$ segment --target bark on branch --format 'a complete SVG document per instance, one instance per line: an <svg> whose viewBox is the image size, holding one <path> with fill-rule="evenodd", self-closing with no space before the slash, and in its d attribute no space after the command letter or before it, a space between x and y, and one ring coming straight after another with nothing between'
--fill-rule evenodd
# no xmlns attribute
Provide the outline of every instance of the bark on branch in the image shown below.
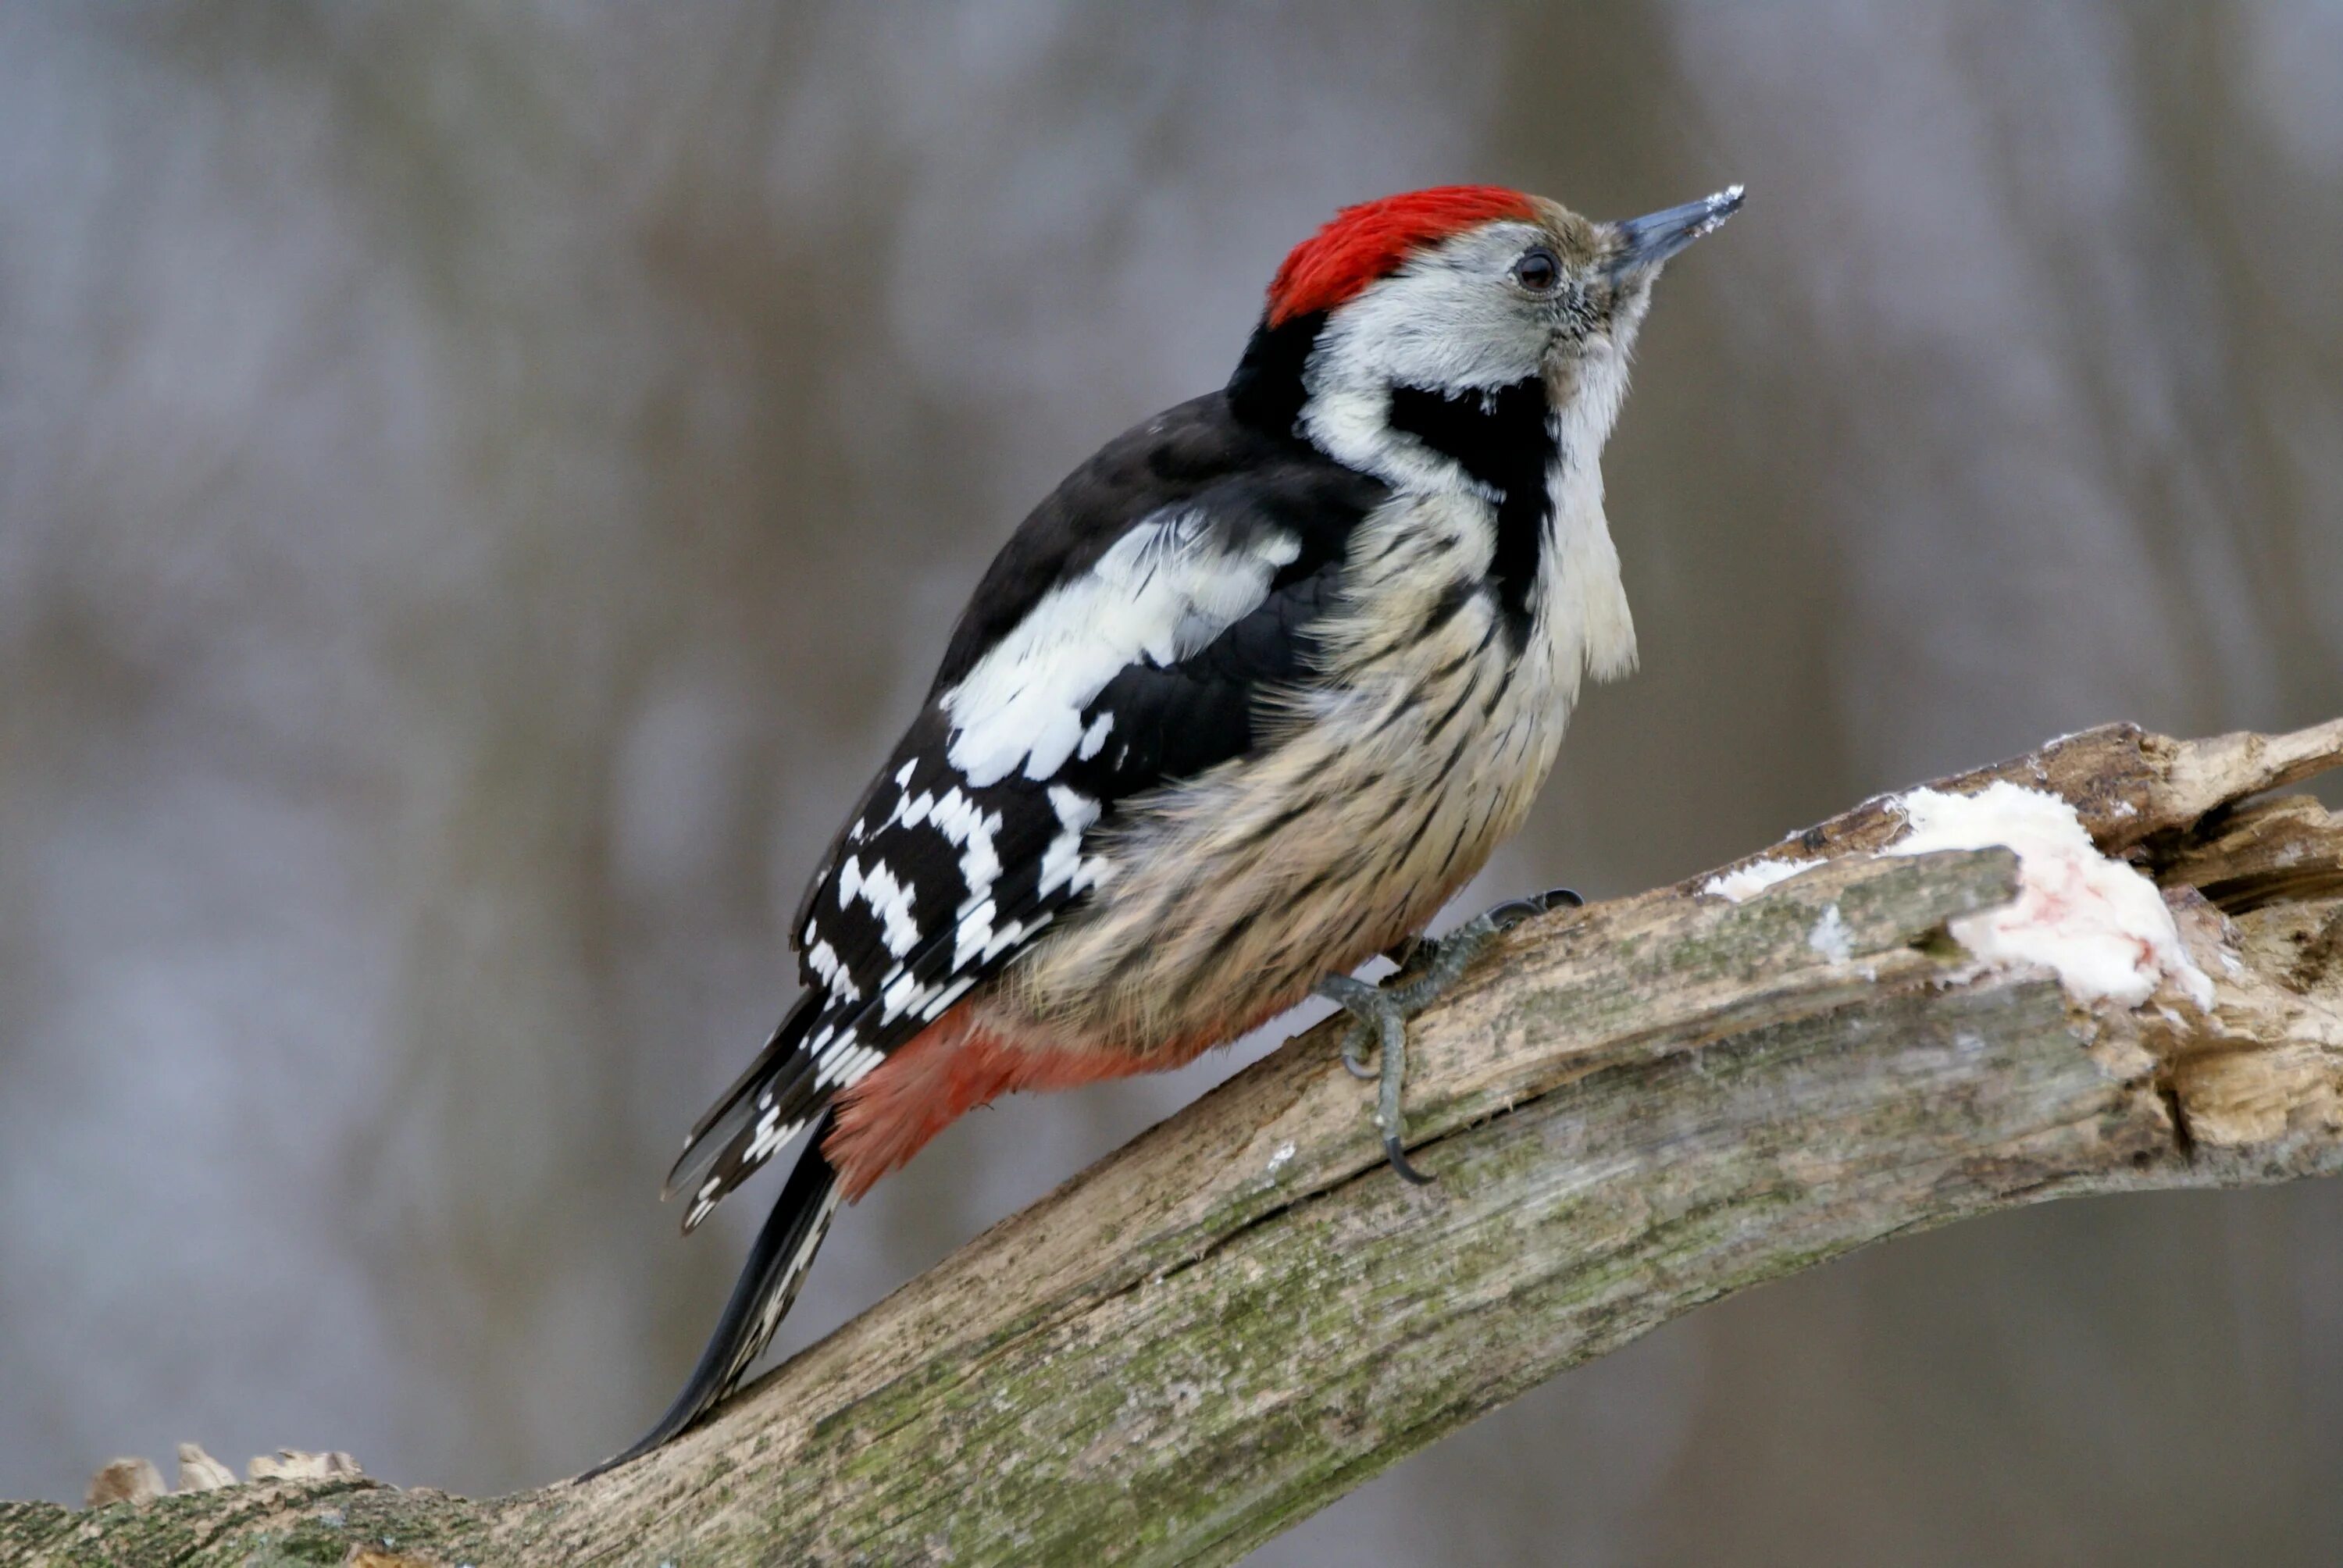
<svg viewBox="0 0 2343 1568"><path fill-rule="evenodd" d="M2017 862L2007 849L1876 858L1903 825L1888 802L1871 801L1772 850L1826 863L1738 904L1685 884L1527 924L1411 1033L1409 1111L1415 1158L1439 1182L1410 1188L1384 1170L1362 1087L1342 1071L1331 1027L1310 1032L1007 1221L774 1373L705 1429L598 1482L480 1503L349 1480L244 1486L75 1513L45 1504L0 1504L0 1561L239 1563L251 1560L548 1563L1226 1562L1473 1417L1697 1305L1904 1231L2070 1193L2271 1182L2343 1168L2343 827L2310 799L2254 799L2343 759L2343 719L2294 735L2177 742L2118 725L1939 785L1962 793L2003 778L2066 798L2101 847L2154 875L2215 995L2206 1010L2170 986L2139 1008L2079 1004L2045 970L1976 970L1947 922L2013 897Z"/></svg>

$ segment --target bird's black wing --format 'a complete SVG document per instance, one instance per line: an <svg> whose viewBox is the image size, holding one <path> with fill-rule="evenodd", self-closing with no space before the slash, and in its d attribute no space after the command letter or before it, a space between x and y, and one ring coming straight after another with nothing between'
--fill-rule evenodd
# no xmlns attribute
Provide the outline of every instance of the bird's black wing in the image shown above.
<svg viewBox="0 0 2343 1568"><path fill-rule="evenodd" d="M1180 406L1111 442L1035 510L993 563L959 623L928 699L813 879L792 927L807 991L757 1060L700 1122L669 1180L669 1191L690 1188L687 1229L849 1086L942 1013L1085 895L1098 869L1084 849L1132 796L1246 754L1258 743L1264 695L1310 678L1312 628L1333 598L1348 535L1385 490L1286 435L1267 433L1232 415L1224 393Z"/></svg>

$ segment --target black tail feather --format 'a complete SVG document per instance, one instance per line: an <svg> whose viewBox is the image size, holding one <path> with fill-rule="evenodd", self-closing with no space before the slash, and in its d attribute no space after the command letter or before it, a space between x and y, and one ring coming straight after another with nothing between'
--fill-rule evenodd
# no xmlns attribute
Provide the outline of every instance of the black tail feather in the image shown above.
<svg viewBox="0 0 2343 1568"><path fill-rule="evenodd" d="M759 1092L772 1083L778 1097L796 1101L811 1078L811 1063L798 1050L821 1007L821 994L809 990L785 1016L757 1057L693 1128L662 1189L663 1201L693 1183L757 1116ZM793 1105L777 1109L780 1120L787 1120L798 1114Z"/></svg>
<svg viewBox="0 0 2343 1568"><path fill-rule="evenodd" d="M812 1259L825 1236L839 1198L839 1176L820 1148L833 1118L827 1111L813 1127L809 1140L760 1231L717 1325L684 1388L649 1432L627 1450L579 1475L581 1481L649 1452L683 1432L729 1394L769 1342L794 1301Z"/></svg>

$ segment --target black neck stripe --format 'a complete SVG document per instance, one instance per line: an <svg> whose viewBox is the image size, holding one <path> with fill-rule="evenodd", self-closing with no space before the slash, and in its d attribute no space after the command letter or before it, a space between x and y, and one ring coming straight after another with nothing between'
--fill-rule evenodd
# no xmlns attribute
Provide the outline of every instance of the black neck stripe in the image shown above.
<svg viewBox="0 0 2343 1568"><path fill-rule="evenodd" d="M1491 569L1510 637L1518 648L1530 625L1529 596L1536 578L1550 520L1547 473L1556 449L1542 380L1533 377L1495 390L1456 393L1400 386L1392 388L1390 418L1393 427L1419 440L1498 495L1497 537Z"/></svg>

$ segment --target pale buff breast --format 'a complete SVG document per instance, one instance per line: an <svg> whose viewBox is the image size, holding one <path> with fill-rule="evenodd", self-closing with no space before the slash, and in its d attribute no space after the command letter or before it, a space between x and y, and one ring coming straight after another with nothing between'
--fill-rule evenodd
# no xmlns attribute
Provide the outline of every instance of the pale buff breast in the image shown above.
<svg viewBox="0 0 2343 1568"><path fill-rule="evenodd" d="M1345 970L1421 929L1519 825L1550 769L1584 670L1608 674L1632 661L1632 635L1598 502L1566 515L1544 562L1532 627L1518 651L1504 633L1493 593L1456 594L1485 574L1491 537L1485 502L1450 495L1395 502L1369 522L1345 587L1353 610L1326 640L1330 680L1288 719L1277 745L1137 804L1102 848L1110 869L1089 904L1042 939L1006 972L980 1004L991 1028L1040 1047L1075 1037L1146 1056L1191 1054L1300 1000L1322 974Z"/></svg>

